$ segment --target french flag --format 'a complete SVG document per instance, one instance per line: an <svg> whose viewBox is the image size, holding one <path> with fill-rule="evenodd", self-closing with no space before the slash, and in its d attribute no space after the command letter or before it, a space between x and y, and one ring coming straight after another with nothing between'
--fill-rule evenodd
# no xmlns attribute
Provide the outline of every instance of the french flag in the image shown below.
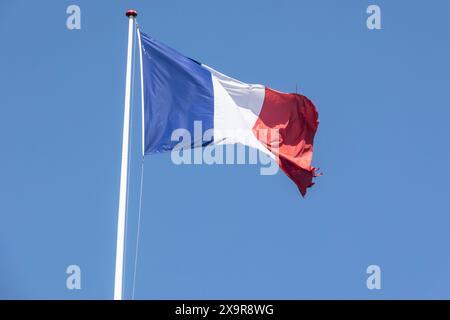
<svg viewBox="0 0 450 320"><path fill-rule="evenodd" d="M260 150L276 161L281 169L294 181L302 195L305 196L307 189L313 185L313 178L317 176L315 168L311 165L313 153L313 140L318 127L318 114L314 105L307 97L299 94L283 93L258 84L248 84L225 75L208 66L187 57L140 31L138 32L141 54L141 68L143 95L144 132L143 136L144 154L148 155L171 151L178 145L180 141L173 141L171 137L174 130L182 128L191 132L192 139L184 148L192 148L213 143L218 145L240 143L246 146ZM194 133L194 122L201 122L201 129L204 134L208 130L214 132L205 141L203 133L199 139Z"/></svg>

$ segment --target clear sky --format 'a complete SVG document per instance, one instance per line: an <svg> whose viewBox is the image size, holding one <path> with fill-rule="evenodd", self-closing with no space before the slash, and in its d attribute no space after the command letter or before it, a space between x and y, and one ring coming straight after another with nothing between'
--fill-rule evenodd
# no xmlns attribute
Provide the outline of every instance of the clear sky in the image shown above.
<svg viewBox="0 0 450 320"><path fill-rule="evenodd" d="M450 50L449 1L423 1L348 0L344 1L256 0L202 1L151 1L2 1L0 5L0 144L0 298L111 299L113 289L128 20L123 13L129 6L137 9L142 30L179 51L244 82L267 84L276 90L306 94L316 103L320 118L313 163L325 173L303 200L295 186L281 171L275 176L260 176L258 165L175 166L167 154L145 158L141 227L135 290L135 298L268 298L281 299L318 298L450 298L450 154L448 140L450 136ZM127 240L125 297L132 296L139 194L140 110L139 88L136 84L133 107L132 159ZM381 6L382 30L368 30L366 9L370 3ZM73 3L81 7L81 30L66 29L66 8ZM66 289L66 267L73 264L81 266L81 290ZM381 290L366 289L366 267L374 264L381 267Z"/></svg>

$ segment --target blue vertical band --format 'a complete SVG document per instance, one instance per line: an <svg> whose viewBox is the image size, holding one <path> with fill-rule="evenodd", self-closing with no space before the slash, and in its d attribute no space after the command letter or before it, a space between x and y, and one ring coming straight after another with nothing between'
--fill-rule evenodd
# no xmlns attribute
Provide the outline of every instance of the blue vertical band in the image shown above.
<svg viewBox="0 0 450 320"><path fill-rule="evenodd" d="M211 73L195 61L186 57L174 50L139 31L141 39L144 104L144 150L146 155L169 151L179 142L170 140L173 131L180 128L187 129L191 134L190 147L208 144L212 141L194 141L194 121L202 121L202 134L207 130L213 128L214 110L214 101L212 79Z"/></svg>

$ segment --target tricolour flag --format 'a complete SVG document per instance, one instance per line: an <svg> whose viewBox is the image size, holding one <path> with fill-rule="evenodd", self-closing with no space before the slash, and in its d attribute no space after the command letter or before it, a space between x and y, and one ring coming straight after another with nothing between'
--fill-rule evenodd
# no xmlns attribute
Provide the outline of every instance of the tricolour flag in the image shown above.
<svg viewBox="0 0 450 320"><path fill-rule="evenodd" d="M303 196L308 188L314 184L312 180L316 175L315 168L311 165L313 153L313 141L318 125L318 114L314 105L307 97L299 94L283 93L258 84L248 84L232 78L181 54L144 33L139 30L142 62L144 112L144 154L149 155L173 150L180 142L170 139L175 129L185 129L191 132L192 140L184 147L188 148L216 144L231 144L240 143L246 146L258 149L274 159L282 170L294 181ZM195 122L201 122L202 135L198 137L194 132ZM207 130L212 131L212 135L203 135Z"/></svg>

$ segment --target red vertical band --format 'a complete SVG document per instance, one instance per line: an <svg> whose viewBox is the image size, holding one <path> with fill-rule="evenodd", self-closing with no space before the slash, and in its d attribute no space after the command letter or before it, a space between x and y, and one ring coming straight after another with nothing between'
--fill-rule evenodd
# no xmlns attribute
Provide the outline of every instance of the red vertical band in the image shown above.
<svg viewBox="0 0 450 320"><path fill-rule="evenodd" d="M265 97L261 111L258 119L253 127L253 131L256 136L277 158L278 163L280 167L296 184L302 195L305 196L306 190L314 184L312 180L316 175L315 168L311 166L313 151L313 143L315 134L319 124L317 111L314 105L307 97L297 94L290 94L278 92L266 87L265 92ZM275 128L278 132L278 139L276 139L275 132L270 130ZM270 134L261 134L262 130Z"/></svg>

